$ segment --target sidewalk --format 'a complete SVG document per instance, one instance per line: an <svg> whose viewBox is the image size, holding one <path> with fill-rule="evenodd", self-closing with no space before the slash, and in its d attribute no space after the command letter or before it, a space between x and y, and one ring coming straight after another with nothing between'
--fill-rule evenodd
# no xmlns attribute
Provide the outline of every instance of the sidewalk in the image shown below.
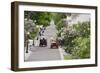
<svg viewBox="0 0 100 73"><path fill-rule="evenodd" d="M26 53L26 48L25 46L24 55L24 60L26 61L29 57L31 55L32 51L28 50L28 53Z"/></svg>
<svg viewBox="0 0 100 73"><path fill-rule="evenodd" d="M61 60L64 60L64 54L65 52L63 48L59 47L60 57L61 55Z"/></svg>

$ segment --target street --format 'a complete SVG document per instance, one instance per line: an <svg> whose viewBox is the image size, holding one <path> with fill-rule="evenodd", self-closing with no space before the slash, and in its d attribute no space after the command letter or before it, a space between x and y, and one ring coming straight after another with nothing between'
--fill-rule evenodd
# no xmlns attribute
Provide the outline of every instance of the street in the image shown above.
<svg viewBox="0 0 100 73"><path fill-rule="evenodd" d="M59 49L51 49L50 46L51 45L50 40L51 37L56 37L57 30L53 20L50 22L50 26L46 27L46 30L44 32L44 36L46 36L47 40L47 46L45 47L34 46L28 50L32 51L31 52L29 56L26 58L25 56L25 61L42 61L55 60L61 60L61 54Z"/></svg>

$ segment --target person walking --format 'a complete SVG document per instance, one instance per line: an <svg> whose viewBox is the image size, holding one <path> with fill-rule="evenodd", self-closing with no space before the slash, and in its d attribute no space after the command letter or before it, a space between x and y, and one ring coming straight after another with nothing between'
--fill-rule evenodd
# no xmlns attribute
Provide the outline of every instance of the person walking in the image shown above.
<svg viewBox="0 0 100 73"><path fill-rule="evenodd" d="M37 37L34 42L34 46L39 46L39 41L38 37Z"/></svg>

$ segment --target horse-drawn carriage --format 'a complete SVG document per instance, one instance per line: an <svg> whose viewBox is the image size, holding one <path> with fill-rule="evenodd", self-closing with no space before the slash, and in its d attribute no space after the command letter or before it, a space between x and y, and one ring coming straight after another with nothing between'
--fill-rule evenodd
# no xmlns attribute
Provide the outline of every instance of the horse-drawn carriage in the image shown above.
<svg viewBox="0 0 100 73"><path fill-rule="evenodd" d="M47 39L43 38L44 39L40 39L40 43L39 46L42 47L46 47L47 45Z"/></svg>
<svg viewBox="0 0 100 73"><path fill-rule="evenodd" d="M53 49L58 49L58 44L59 46L58 41L56 38L51 38L51 44L50 48Z"/></svg>
<svg viewBox="0 0 100 73"><path fill-rule="evenodd" d="M47 40L45 36L41 36L40 41L39 47L40 46L41 47L46 47L47 45Z"/></svg>

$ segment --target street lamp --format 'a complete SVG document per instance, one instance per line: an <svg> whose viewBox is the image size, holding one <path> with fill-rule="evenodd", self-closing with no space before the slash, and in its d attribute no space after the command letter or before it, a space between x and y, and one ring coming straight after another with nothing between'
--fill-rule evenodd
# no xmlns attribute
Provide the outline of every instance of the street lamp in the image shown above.
<svg viewBox="0 0 100 73"><path fill-rule="evenodd" d="M34 24L35 23L38 21L34 20Z"/></svg>
<svg viewBox="0 0 100 73"><path fill-rule="evenodd" d="M26 53L28 53L28 46L29 40L28 42L30 32L27 32L26 35L27 40L26 41L26 46L27 44L26 49Z"/></svg>

